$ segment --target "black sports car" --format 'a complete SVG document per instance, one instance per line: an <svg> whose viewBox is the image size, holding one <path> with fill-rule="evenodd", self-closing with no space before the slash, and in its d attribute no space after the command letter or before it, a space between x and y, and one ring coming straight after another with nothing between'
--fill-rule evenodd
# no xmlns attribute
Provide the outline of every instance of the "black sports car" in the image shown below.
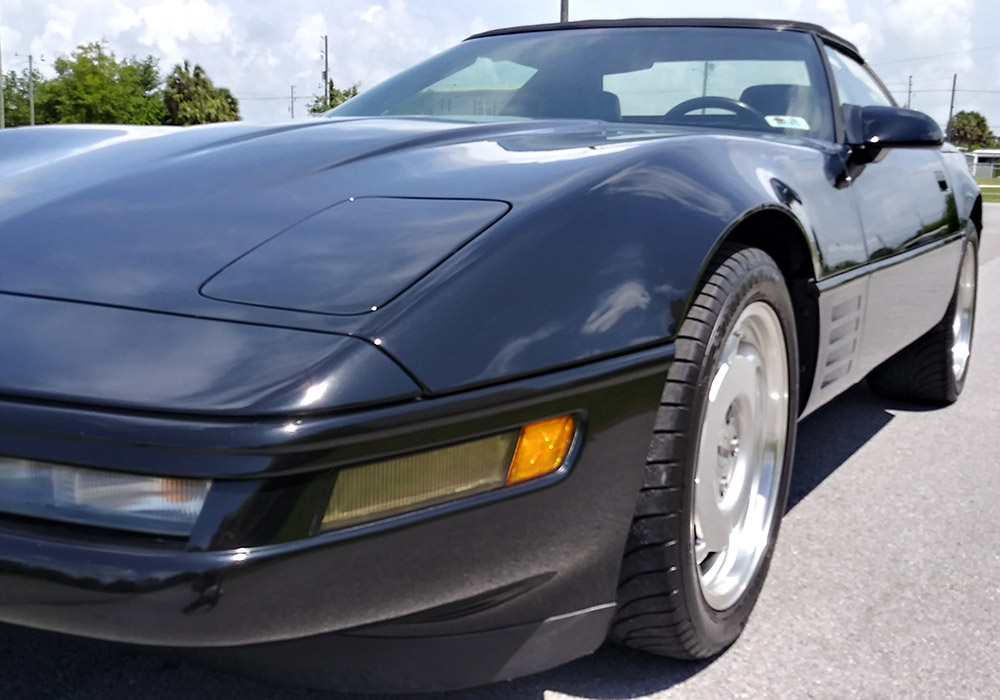
<svg viewBox="0 0 1000 700"><path fill-rule="evenodd" d="M317 120L267 127L241 124L198 128L58 127L0 131L0 620L22 625L193 653L212 662L321 687L400 690L457 688L532 673L589 653L606 639L676 658L710 658L737 639L762 588L785 505L798 420L864 378L881 394L942 404L956 400L966 380L974 320L982 200L961 156L926 115L899 108L850 43L817 26L781 21L629 20L525 27L481 34L365 93Z"/></svg>

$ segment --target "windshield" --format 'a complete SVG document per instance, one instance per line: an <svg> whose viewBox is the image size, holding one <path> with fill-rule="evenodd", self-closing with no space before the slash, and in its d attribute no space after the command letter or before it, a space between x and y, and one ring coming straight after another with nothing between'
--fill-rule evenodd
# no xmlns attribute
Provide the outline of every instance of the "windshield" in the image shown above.
<svg viewBox="0 0 1000 700"><path fill-rule="evenodd" d="M326 116L419 116L473 121L566 118L748 129L832 139L832 110L823 66L814 39L807 33L751 28L661 27L624 27L530 32L473 39L404 72L329 112Z"/></svg>

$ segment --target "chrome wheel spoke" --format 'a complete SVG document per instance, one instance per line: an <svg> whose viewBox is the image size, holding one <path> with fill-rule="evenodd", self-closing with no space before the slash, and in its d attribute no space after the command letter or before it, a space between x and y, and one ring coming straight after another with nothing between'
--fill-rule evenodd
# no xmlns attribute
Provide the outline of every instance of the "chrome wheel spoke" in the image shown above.
<svg viewBox="0 0 1000 700"><path fill-rule="evenodd" d="M703 564L705 561L712 553L705 541L699 539L695 541L695 559L699 566Z"/></svg>
<svg viewBox="0 0 1000 700"><path fill-rule="evenodd" d="M707 547L709 553L723 552L728 546L732 530L737 526L737 517L732 498L725 497L738 479L742 481L738 468L741 445L735 434L729 413L733 404L739 397L739 387L752 380L755 370L753 363L746 358L736 354L734 346L732 355L720 367L711 385L704 424L723 426L719 440L702 440L700 446L696 482L696 528L700 539ZM729 470L720 469L720 463L726 460L734 461L733 468Z"/></svg>
<svg viewBox="0 0 1000 700"><path fill-rule="evenodd" d="M699 566L702 591L709 605L722 611L735 603L752 580L768 541L774 516L782 469L788 417L788 378L787 350L781 325L771 305L755 301L742 312L725 344L706 398L695 471L694 556Z"/></svg>
<svg viewBox="0 0 1000 700"><path fill-rule="evenodd" d="M953 338L952 355L952 367L956 383L964 377L971 350L976 298L976 281L975 256L968 247L962 261L958 285L956 292L954 317L952 323Z"/></svg>
<svg viewBox="0 0 1000 700"><path fill-rule="evenodd" d="M696 549L700 544L699 563L703 562L709 555L725 551L728 547L732 530L729 519L717 509L711 512L698 512L696 523L696 531L699 535L696 542Z"/></svg>

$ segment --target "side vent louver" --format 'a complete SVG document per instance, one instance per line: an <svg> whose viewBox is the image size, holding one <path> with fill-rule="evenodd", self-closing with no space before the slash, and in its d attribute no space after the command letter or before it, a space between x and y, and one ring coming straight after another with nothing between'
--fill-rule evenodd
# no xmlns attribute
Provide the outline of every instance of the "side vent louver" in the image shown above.
<svg viewBox="0 0 1000 700"><path fill-rule="evenodd" d="M858 347L861 322L862 299L860 295L835 305L831 311L825 366L821 370L822 376L821 387L825 388L834 382L850 373Z"/></svg>

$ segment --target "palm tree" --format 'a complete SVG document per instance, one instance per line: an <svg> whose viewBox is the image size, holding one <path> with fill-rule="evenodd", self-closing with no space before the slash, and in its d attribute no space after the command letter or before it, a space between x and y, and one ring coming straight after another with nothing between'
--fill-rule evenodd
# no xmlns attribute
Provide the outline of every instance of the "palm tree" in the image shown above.
<svg viewBox="0 0 1000 700"><path fill-rule="evenodd" d="M164 100L167 110L165 123L180 126L227 121L240 120L238 101L228 89L215 87L201 66L185 60L182 64L177 64L167 78L164 93Z"/></svg>

